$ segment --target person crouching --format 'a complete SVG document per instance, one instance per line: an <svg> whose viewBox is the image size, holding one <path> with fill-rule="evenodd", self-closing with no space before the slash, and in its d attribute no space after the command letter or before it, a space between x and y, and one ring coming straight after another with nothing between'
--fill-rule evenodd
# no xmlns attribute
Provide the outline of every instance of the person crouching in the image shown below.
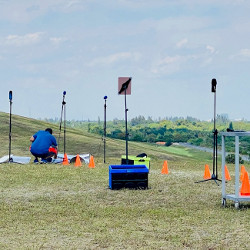
<svg viewBox="0 0 250 250"><path fill-rule="evenodd" d="M58 154L57 147L57 143L56 139L52 134L53 132L51 128L48 128L44 131L40 130L32 136L31 136L30 140L32 143L30 149L31 154L35 157L34 163L39 163L38 157L39 158L41 158L41 163L45 163L52 162L52 157L57 158L57 152Z"/></svg>

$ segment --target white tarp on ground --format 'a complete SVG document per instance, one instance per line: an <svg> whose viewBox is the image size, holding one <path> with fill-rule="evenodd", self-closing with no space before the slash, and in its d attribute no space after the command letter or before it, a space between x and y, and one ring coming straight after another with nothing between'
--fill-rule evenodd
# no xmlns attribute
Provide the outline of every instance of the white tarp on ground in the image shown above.
<svg viewBox="0 0 250 250"><path fill-rule="evenodd" d="M11 162L15 163L24 164L29 164L31 159L31 157L15 156L11 154L10 156L11 160ZM80 158L81 161L87 164L89 163L90 158L90 154L79 154ZM64 154L60 154L60 152L57 157L57 159L53 160L52 164L53 163L61 163L63 162ZM6 155L0 158L0 164L3 163L8 163L9 161L9 155ZM67 155L68 159L70 163L74 163L76 158L76 155Z"/></svg>
<svg viewBox="0 0 250 250"><path fill-rule="evenodd" d="M80 160L85 163L88 164L90 159L90 154L79 154ZM54 160L53 163L61 163L63 162L64 154L60 154L60 152L57 156L57 159ZM67 155L68 159L70 163L75 162L76 156L77 155Z"/></svg>
<svg viewBox="0 0 250 250"><path fill-rule="evenodd" d="M11 162L15 163L24 164L29 164L31 159L31 157L27 157L19 156L10 155L10 158ZM0 163L8 163L9 161L9 155L6 155L0 158Z"/></svg>

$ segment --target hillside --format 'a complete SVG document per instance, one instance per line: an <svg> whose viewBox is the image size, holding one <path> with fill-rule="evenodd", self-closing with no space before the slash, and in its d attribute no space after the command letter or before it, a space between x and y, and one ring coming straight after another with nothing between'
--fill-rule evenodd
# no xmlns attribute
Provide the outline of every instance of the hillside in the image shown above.
<svg viewBox="0 0 250 250"><path fill-rule="evenodd" d="M94 155L96 168L90 168L85 164L81 167L76 167L72 164L65 166L61 164L35 164L31 163L26 165L16 164L0 164L0 188L1 192L0 205L0 249L7 249L249 249L249 203L242 203L240 211L235 210L232 202L228 202L226 209L221 207L221 185L217 186L214 181L195 183L203 179L204 163L212 164L212 154L176 146L164 147L149 143L129 142L129 153L133 155L144 152L151 158L148 178L149 188L145 190L133 190L128 189L112 190L108 188L109 180L109 164L119 164L121 155L125 153L125 142L117 139L107 139L107 163L103 164L103 144L101 138L84 130L67 128L67 153L84 153L88 152ZM44 122L13 115L13 154L29 156L29 137L38 130L51 126L58 138L58 126ZM0 137L1 146L0 153L3 155L8 153L8 139L9 119L8 114L0 113L1 132ZM227 191L232 193L234 189L234 165L228 165L232 180L227 183ZM168 160L169 175L160 174L164 160ZM219 177L221 172L219 164ZM244 166L249 170L249 165Z"/></svg>
<svg viewBox="0 0 250 250"><path fill-rule="evenodd" d="M53 133L58 141L59 135L59 125L15 115L12 115L12 144L11 151L14 155L29 156L29 148L30 144L29 139L36 131L46 129L44 128L50 127L53 129ZM88 133L85 129L79 128L66 128L66 150L67 154L89 153L99 158L103 158L103 143L101 135L96 135L92 133ZM170 159L175 160L180 158L183 153L184 158L190 154L185 153L183 149L176 149L157 146L153 144L137 142L129 142L129 155L137 155L144 152L154 159ZM9 114L0 112L0 127L1 131L0 138L1 147L0 150L0 155L7 155L9 148ZM108 157L120 159L121 155L125 155L125 141L123 140L107 138L106 143L106 156ZM59 152L63 152L63 130L62 128L59 144Z"/></svg>

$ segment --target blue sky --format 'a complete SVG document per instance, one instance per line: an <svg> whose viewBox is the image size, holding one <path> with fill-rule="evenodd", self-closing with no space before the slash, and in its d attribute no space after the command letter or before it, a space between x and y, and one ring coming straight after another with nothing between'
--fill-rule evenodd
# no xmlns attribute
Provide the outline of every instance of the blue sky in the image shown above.
<svg viewBox="0 0 250 250"><path fill-rule="evenodd" d="M13 90L13 113L34 118L51 118L60 117L61 111L62 93L66 89L66 109L67 119L92 120L103 119L103 97L107 94L107 119L124 119L124 96L118 96L118 77L125 76L132 77L132 94L127 99L129 119L139 115L149 117L191 116L204 120L213 119L213 93L211 93L211 78L217 78L217 114L227 113L230 119L250 119L250 81L250 1L238 0L121 0L42 0L0 0L0 80L1 92L0 111L9 112L8 91Z"/></svg>

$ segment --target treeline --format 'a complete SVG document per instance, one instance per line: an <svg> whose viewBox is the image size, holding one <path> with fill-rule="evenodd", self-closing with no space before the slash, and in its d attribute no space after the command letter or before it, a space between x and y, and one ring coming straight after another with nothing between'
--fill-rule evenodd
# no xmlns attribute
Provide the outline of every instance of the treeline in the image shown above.
<svg viewBox="0 0 250 250"><path fill-rule="evenodd" d="M203 121L190 117L184 118L172 117L157 121L155 121L150 117L146 118L143 116L139 116L130 120L128 123L129 140L132 141L155 143L160 142L166 146L169 146L175 143L183 142L198 146L211 148L213 147L214 125L213 120L209 121ZM226 131L227 128L238 130L250 131L250 123L246 121L231 122L226 115L217 115L216 120L216 127L219 132ZM107 137L125 140L125 124L124 120L115 119L111 122L108 122L106 132ZM250 154L250 137L242 137L240 140L240 153L246 155ZM103 123L93 122L88 124L88 131L97 134L103 135ZM234 152L234 137L231 138L226 138L226 148L227 152ZM221 148L221 136L218 134L218 147Z"/></svg>
<svg viewBox="0 0 250 250"><path fill-rule="evenodd" d="M170 146L174 143L184 142L185 143L189 143L193 145L211 148L213 147L213 138L214 124L213 120L209 121L201 121L192 117L172 117L166 118L156 121L149 117L147 119L143 116L139 116L132 119L128 122L128 126L129 140L132 141L154 143L160 142L166 146ZM216 120L216 127L219 132L226 131L227 128L248 131L250 130L250 122L242 120L244 121L231 122L227 115L217 115ZM104 127L99 118L98 121L90 122L92 121L67 121L67 126L84 129L91 133L99 134L102 137L104 133ZM108 121L106 128L106 136L112 138L125 140L125 120L114 119L113 121ZM250 137L242 137L240 140L240 153L246 155L250 154ZM227 152L234 152L234 138L226 138L226 148ZM218 146L221 147L221 136L218 134Z"/></svg>

